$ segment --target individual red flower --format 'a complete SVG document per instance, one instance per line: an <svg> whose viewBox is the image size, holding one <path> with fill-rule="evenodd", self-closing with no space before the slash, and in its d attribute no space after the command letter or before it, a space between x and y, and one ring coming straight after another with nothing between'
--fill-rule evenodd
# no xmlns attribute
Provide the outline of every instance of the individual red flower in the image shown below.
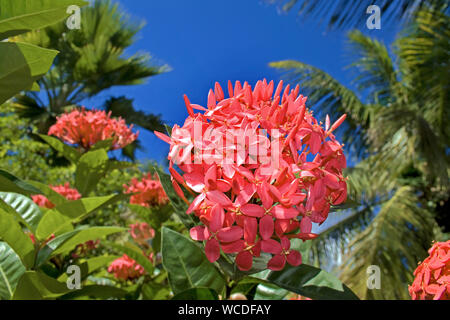
<svg viewBox="0 0 450 320"><path fill-rule="evenodd" d="M414 273L415 278L411 286L409 286L409 292L413 300L450 300L450 240L443 242L435 242L429 251L429 255L417 268Z"/></svg>
<svg viewBox="0 0 450 320"><path fill-rule="evenodd" d="M77 145L87 150L100 141L112 139L112 145L111 150L123 148L137 139L139 133L132 133L132 124L129 128L122 118L111 118L111 112L107 113L99 110L87 110L83 108L80 110L76 109L68 113L63 114L57 117L57 121L49 130L48 134L53 135L61 139L65 142L70 144Z"/></svg>
<svg viewBox="0 0 450 320"><path fill-rule="evenodd" d="M168 203L168 198L163 189L162 185L157 177L153 178L151 174L149 173L140 180L133 178L130 183L130 185L124 185L125 193L137 193L130 197L130 204L137 204L145 207L160 206L164 205Z"/></svg>
<svg viewBox="0 0 450 320"><path fill-rule="evenodd" d="M58 193L63 196L68 200L77 200L81 198L81 194L75 189L71 188L68 182L67 182L63 185L53 186L49 186ZM43 207L50 209L54 208L55 206L54 204L43 195L34 195L33 194L32 199L38 206Z"/></svg>
<svg viewBox="0 0 450 320"><path fill-rule="evenodd" d="M147 223L143 222L144 223L139 223L131 224L130 226L130 230L129 230L132 237L137 243L142 244L146 244L148 240L154 238L155 234L155 230L150 227Z"/></svg>
<svg viewBox="0 0 450 320"><path fill-rule="evenodd" d="M297 238L305 241L315 238L316 234L311 233L313 223L321 224L327 219L330 207L345 202L347 195L347 183L341 171L347 166L342 146L336 139L333 133L345 119L345 114L332 125L327 115L324 126L314 118L312 111L306 108L306 97L299 95L299 85L291 90L289 85L283 90L282 80L275 89L273 80L269 84L265 80L257 82L254 89L246 82L242 85L238 80L234 86L229 81L228 86L229 97L225 99L225 94L218 83L209 91L206 107L191 103L184 95L186 107L189 115L182 126L174 125L170 137L159 132L154 133L161 139L170 144L169 165L174 190L189 206L186 214L195 214L203 224L191 229L190 234L193 240L205 241L205 253L209 261L215 262L222 252L236 255L235 262L240 270L252 269L253 258L260 256L261 252L271 255L268 265L269 269L280 270L288 263L295 266L301 263L301 253L290 248L290 239ZM188 202L181 187L194 195L194 201Z"/></svg>
<svg viewBox="0 0 450 320"><path fill-rule="evenodd" d="M109 273L114 273L115 278L123 280L133 280L140 277L145 274L145 269L134 260L130 258L125 254L123 256L113 261L107 269Z"/></svg>

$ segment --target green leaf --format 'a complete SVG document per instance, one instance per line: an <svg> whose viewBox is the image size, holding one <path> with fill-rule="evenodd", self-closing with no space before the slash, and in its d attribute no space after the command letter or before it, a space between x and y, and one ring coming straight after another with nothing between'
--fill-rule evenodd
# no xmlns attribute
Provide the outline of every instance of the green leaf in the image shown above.
<svg viewBox="0 0 450 320"><path fill-rule="evenodd" d="M60 296L71 290L68 288L66 283L62 283L40 272L31 271L27 271L20 279L13 297L13 300L39 300L44 299L55 298Z"/></svg>
<svg viewBox="0 0 450 320"><path fill-rule="evenodd" d="M56 138L51 136L40 134L38 136L54 149L67 159L73 163L77 163L77 162L81 156L81 153L76 150L75 148L68 145Z"/></svg>
<svg viewBox="0 0 450 320"><path fill-rule="evenodd" d="M82 155L79 160L77 164L77 168L75 174L75 187L81 194L85 196L94 190L100 179L104 177L107 172L109 159L107 153L103 148L98 150L90 151Z"/></svg>
<svg viewBox="0 0 450 320"><path fill-rule="evenodd" d="M111 196L84 198L77 200L69 201L50 210L45 213L40 222L36 231L36 236L41 240L45 240L52 234L56 235L68 225L83 220L86 216L95 211L119 200L124 198L124 195L109 195Z"/></svg>
<svg viewBox="0 0 450 320"><path fill-rule="evenodd" d="M189 229L195 226L195 223L191 215L186 214L188 207L186 203L178 196L173 188L170 176L157 167L153 167L158 176L164 190L171 202L176 214L183 224Z"/></svg>
<svg viewBox="0 0 450 320"><path fill-rule="evenodd" d="M28 32L35 29L41 29L54 24L66 18L70 14L66 11L70 5L84 6L88 2L80 0L35 0L31 1L25 0L15 0L12 2L8 0L0 0L0 40L13 36Z"/></svg>
<svg viewBox="0 0 450 320"><path fill-rule="evenodd" d="M202 287L212 288L218 292L222 292L225 286L225 282L222 276L216 267L208 261L203 251L196 243L176 232L164 227L162 229L162 251L163 267L167 270L170 284L174 293L177 294L189 288Z"/></svg>
<svg viewBox="0 0 450 320"><path fill-rule="evenodd" d="M11 42L0 42L0 105L23 90L29 90L33 88L33 83L44 75L49 70L58 51L38 47L27 43Z"/></svg>
<svg viewBox="0 0 450 320"><path fill-rule="evenodd" d="M321 269L309 265L303 264L296 267L287 266L283 271L267 271L253 276L260 279L265 280L282 288L310 298L316 300L358 300L358 297L344 284L337 278Z"/></svg>
<svg viewBox="0 0 450 320"><path fill-rule="evenodd" d="M35 233L38 224L43 215L39 208L31 199L20 194L14 193L10 193L0 192L0 200L1 198L0 207L4 208L3 203L9 206L19 218L20 221L24 222L28 229L34 233Z"/></svg>
<svg viewBox="0 0 450 320"><path fill-rule="evenodd" d="M202 288L196 287L198 288L191 288L184 291L174 296L171 300L218 300L218 293L213 290L209 288Z"/></svg>
<svg viewBox="0 0 450 320"><path fill-rule="evenodd" d="M42 192L35 187L27 183L8 172L0 169L0 191L7 192L13 192L23 194L28 196L32 194L39 194Z"/></svg>
<svg viewBox="0 0 450 320"><path fill-rule="evenodd" d="M39 266L52 257L59 254L65 254L69 252L75 248L79 244L81 244L91 240L95 240L103 238L111 234L119 232L126 230L125 228L117 227L93 227L85 229L76 230L63 234L48 242L45 247L40 250L38 256L36 264Z"/></svg>
<svg viewBox="0 0 450 320"><path fill-rule="evenodd" d="M128 245L128 246L116 244L117 243L108 242L109 247L110 246L119 252L126 255L137 262L137 263L143 267L146 272L150 275L152 275L154 271L154 267L153 265L148 258L144 255L140 249L140 248L134 246Z"/></svg>
<svg viewBox="0 0 450 320"><path fill-rule="evenodd" d="M153 282L148 282L143 285L141 289L142 294L142 298L145 300L167 300L170 296L171 295L170 290L167 285L159 283L152 281Z"/></svg>
<svg viewBox="0 0 450 320"><path fill-rule="evenodd" d="M279 287L276 285L269 283L262 283L257 286L256 293L255 292L254 300L282 300L288 293L288 291Z"/></svg>
<svg viewBox="0 0 450 320"><path fill-rule="evenodd" d="M34 258L34 246L29 236L25 234L20 226L13 216L0 208L0 239L6 242L15 252L19 256L23 263L27 268L31 268L33 266Z"/></svg>
<svg viewBox="0 0 450 320"><path fill-rule="evenodd" d="M8 300L12 297L18 282L20 278L23 274L25 272L25 268L20 260L18 256L8 244L4 242L0 242L0 300Z"/></svg>
<svg viewBox="0 0 450 320"><path fill-rule="evenodd" d="M82 230L59 246L55 248L55 250L52 254L52 256L59 254L63 254L74 249L76 245L87 242L87 241L101 239L109 235L127 230L126 228L120 227L114 227L101 226L97 227L93 227ZM49 241L49 246L51 246Z"/></svg>

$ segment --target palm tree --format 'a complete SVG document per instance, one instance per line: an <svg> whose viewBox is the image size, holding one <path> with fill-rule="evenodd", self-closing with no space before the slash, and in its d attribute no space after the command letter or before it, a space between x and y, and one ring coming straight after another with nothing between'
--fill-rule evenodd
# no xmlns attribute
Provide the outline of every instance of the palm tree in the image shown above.
<svg viewBox="0 0 450 320"><path fill-rule="evenodd" d="M141 84L146 78L157 75L168 70L167 66L160 66L152 64L148 54L137 53L129 57L125 55L125 50L133 44L137 33L144 25L132 22L119 8L117 4L112 4L110 0L104 1L97 0L81 10L81 28L77 30L68 30L64 23L58 24L42 30L25 34L22 40L45 47L55 49L60 52L55 60L54 65L48 74L38 81L43 94L36 92L28 92L17 97L15 102L16 110L22 117L27 118L36 125L40 133L47 133L48 129L55 121L57 115L81 104L84 100L100 94L111 87L117 86ZM122 116L128 122L132 122L141 127L152 131L164 129L160 117L135 110L131 100L124 97L111 97L105 104L105 108L112 112L113 116ZM134 151L138 144L133 144L125 151L125 155L134 157Z"/></svg>
<svg viewBox="0 0 450 320"><path fill-rule="evenodd" d="M319 20L323 23L327 24L329 28L352 28L364 26L368 17L367 8L376 3L380 8L382 16L382 25L392 25L400 21L408 21L413 17L415 13L424 8L440 8L443 6L448 7L448 0L382 0L375 3L371 0L361 0L357 1L345 0L334 0L331 2L328 0L265 0L269 3L277 3L282 12L288 12L292 10L297 10L298 14L302 19L310 17Z"/></svg>
<svg viewBox="0 0 450 320"><path fill-rule="evenodd" d="M350 197L358 199L359 206L342 215L339 222L323 232L314 245L317 261L339 273L340 277L364 299L409 299L407 285L412 282L413 272L418 262L424 259L433 240L448 240L450 229L448 212L449 206L449 151L450 132L448 124L450 120L449 104L450 54L450 18L442 11L423 9L418 11L413 22L400 34L393 47L396 58L392 57L385 45L364 35L358 31L349 32L349 38L354 60L350 67L356 72L353 84L355 91L350 90L324 71L298 61L284 61L274 62L269 65L283 71L286 79L301 86L308 96L310 104L319 112L326 112L335 117L345 112L349 115L343 138L359 161L354 167L348 169ZM375 264L381 268L381 290L369 290L366 284L367 268ZM344 257L336 266L336 257Z"/></svg>

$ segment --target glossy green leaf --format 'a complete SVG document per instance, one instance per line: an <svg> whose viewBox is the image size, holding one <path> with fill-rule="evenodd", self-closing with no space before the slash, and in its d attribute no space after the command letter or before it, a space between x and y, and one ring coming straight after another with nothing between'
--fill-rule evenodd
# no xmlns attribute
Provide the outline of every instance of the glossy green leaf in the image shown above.
<svg viewBox="0 0 450 320"><path fill-rule="evenodd" d="M82 221L85 217L95 211L123 198L123 195L109 195L111 196L84 198L77 200L69 201L46 212L42 218L37 228L36 235L40 240L45 240L52 234L58 235L69 224Z"/></svg>
<svg viewBox="0 0 450 320"><path fill-rule="evenodd" d="M163 227L162 232L162 249L163 267L167 270L171 287L174 293L177 294L189 288L204 287L212 288L217 292L221 293L225 286L225 282L222 276L214 265L208 261L203 250L194 242L180 234L170 229Z"/></svg>
<svg viewBox="0 0 450 320"><path fill-rule="evenodd" d="M213 290L209 288L191 288L181 292L174 296L171 300L218 300L218 293Z"/></svg>
<svg viewBox="0 0 450 320"><path fill-rule="evenodd" d="M25 268L17 254L13 250L8 244L4 242L0 242L0 300L8 300L12 297L18 282L20 278L23 274L25 272Z"/></svg>
<svg viewBox="0 0 450 320"><path fill-rule="evenodd" d="M285 289L281 288L276 285L269 283L262 283L257 286L254 298L256 300L282 300L288 293L289 292Z"/></svg>
<svg viewBox="0 0 450 320"><path fill-rule="evenodd" d="M39 134L38 136L54 149L67 159L73 163L76 163L79 159L81 157L81 153L74 148L66 144L60 140L58 138L47 135Z"/></svg>
<svg viewBox="0 0 450 320"><path fill-rule="evenodd" d="M34 233L41 218L42 218L43 214L37 205L29 198L23 195L15 193L10 193L0 192L0 199L12 209L20 219L21 221L25 222L27 228ZM0 207L3 207L1 202Z"/></svg>
<svg viewBox="0 0 450 320"><path fill-rule="evenodd" d="M0 169L0 191L5 192L13 192L22 194L26 195L37 194L41 193L41 191L35 187L27 183L8 172L4 170Z"/></svg>
<svg viewBox="0 0 450 320"><path fill-rule="evenodd" d="M40 272L31 271L27 271L21 278L18 283L12 300L37 300L55 298L65 294L70 291L65 283L60 282Z"/></svg>
<svg viewBox="0 0 450 320"><path fill-rule="evenodd" d="M283 271L267 271L254 276L267 281L285 289L310 298L316 300L358 300L358 297L344 284L337 278L321 269L310 266L310 265L303 264L297 267L287 266Z"/></svg>
<svg viewBox="0 0 450 320"><path fill-rule="evenodd" d="M79 244L81 244L91 240L101 239L111 234L117 233L126 230L125 228L117 227L89 227L91 228L79 229L75 230L61 235L50 241L39 251L37 260L36 264L40 265L52 257L59 254L65 254L71 251Z"/></svg>
<svg viewBox="0 0 450 320"><path fill-rule="evenodd" d="M21 227L12 215L0 208L0 239L7 243L21 259L24 265L28 268L32 267L34 262L34 246L29 236L23 232Z"/></svg>
<svg viewBox="0 0 450 320"><path fill-rule="evenodd" d="M16 0L12 1L6 0L0 0L0 40L34 30L44 28L54 24L64 19L70 15L67 11L68 7L72 5L83 6L87 4L87 1L77 0L35 0L31 1L27 0Z"/></svg>
<svg viewBox="0 0 450 320"><path fill-rule="evenodd" d="M77 168L75 174L75 187L81 194L85 196L94 190L100 179L104 177L107 172L108 168L108 163L109 159L107 153L103 148L98 150L90 151L82 155L77 163Z"/></svg>
<svg viewBox="0 0 450 320"><path fill-rule="evenodd" d="M91 227L80 231L62 244L56 247L54 252L53 252L52 256L59 254L63 254L74 249L76 245L92 240L102 239L109 235L127 230L126 228L120 227L114 227L100 226L98 227ZM47 245L51 246L50 243Z"/></svg>
<svg viewBox="0 0 450 320"><path fill-rule="evenodd" d="M31 90L34 82L40 78L49 70L58 51L38 47L27 43L11 42L0 42L0 105L23 90Z"/></svg>

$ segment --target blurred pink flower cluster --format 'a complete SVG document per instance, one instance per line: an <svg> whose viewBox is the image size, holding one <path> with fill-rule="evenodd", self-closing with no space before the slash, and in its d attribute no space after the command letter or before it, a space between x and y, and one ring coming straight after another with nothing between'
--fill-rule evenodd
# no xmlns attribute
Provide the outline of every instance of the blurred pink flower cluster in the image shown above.
<svg viewBox="0 0 450 320"><path fill-rule="evenodd" d="M292 90L288 84L284 90L282 80L276 88L273 81L259 80L254 89L246 82L242 85L238 80L234 86L228 82L229 98L225 98L224 92L218 83L209 93L206 108L190 102L185 95L185 102L189 115L182 127L175 125L170 137L155 131L158 137L170 144L169 158L173 185L179 196L190 205L186 214L194 213L203 224L190 229L190 234L193 240L206 241L205 252L209 261L214 262L219 258L221 250L225 253L236 254L235 261L240 270L248 270L252 267L253 259L263 252L273 255L266 266L273 270L282 270L286 263L296 266L302 263L300 252L291 249L291 238L312 239L318 235L311 233L313 223L322 223L327 219L330 206L343 203L347 196L347 185L341 171L347 166L342 147L332 132L345 120L345 115L331 125L328 115L323 126L304 105L307 98L299 94L299 85ZM193 194L195 199L189 204L180 185ZM173 167L176 163L181 173ZM196 114L194 109L204 111Z"/></svg>
<svg viewBox="0 0 450 320"><path fill-rule="evenodd" d="M140 277L145 274L145 269L134 260L130 258L125 254L122 257L117 259L112 262L108 268L108 273L114 273L114 275L117 279L126 280L132 280Z"/></svg>
<svg viewBox="0 0 450 320"><path fill-rule="evenodd" d="M50 186L51 188L52 189L58 193L63 196L68 200L77 200L81 198L81 194L75 189L74 188L70 188L70 186L68 182L67 181L64 185L52 186ZM43 207L50 209L54 208L55 206L52 202L48 200L48 198L43 195L34 195L33 194L32 199L38 206Z"/></svg>
<svg viewBox="0 0 450 320"><path fill-rule="evenodd" d="M437 242L429 249L429 255L417 268L414 273L415 278L411 286L409 286L409 292L413 300L450 300L450 240L443 242Z"/></svg>
<svg viewBox="0 0 450 320"><path fill-rule="evenodd" d="M130 204L137 204L145 207L160 206L164 205L168 203L168 198L164 191L162 186L160 182L157 177L153 178L149 172L146 176L139 180L135 178L132 179L129 186L124 184L125 193L137 193L130 197Z"/></svg>
<svg viewBox="0 0 450 320"><path fill-rule="evenodd" d="M80 110L74 110L69 113L63 114L57 118L57 122L50 128L48 134L53 135L61 139L67 143L80 146L87 150L100 141L112 139L112 150L123 148L137 139L138 133L132 133L132 124L129 128L123 119L119 118L111 118L111 112L107 113L99 110L86 110L83 108Z"/></svg>
<svg viewBox="0 0 450 320"><path fill-rule="evenodd" d="M144 222L142 223L138 223L132 224L130 225L130 229L129 231L133 240L137 242L139 244L146 244L147 240L154 238L155 234L155 230L148 225L148 224Z"/></svg>

